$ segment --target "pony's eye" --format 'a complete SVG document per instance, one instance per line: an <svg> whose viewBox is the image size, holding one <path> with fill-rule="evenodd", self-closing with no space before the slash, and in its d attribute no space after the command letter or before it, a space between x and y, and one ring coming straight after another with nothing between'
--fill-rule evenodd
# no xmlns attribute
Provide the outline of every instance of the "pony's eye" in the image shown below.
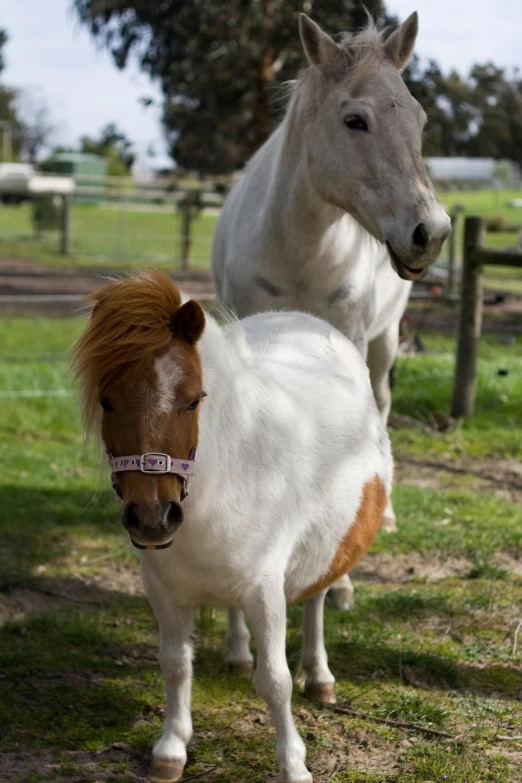
<svg viewBox="0 0 522 783"><path fill-rule="evenodd" d="M100 403L102 407L105 412L113 412L114 410L113 406L110 403L107 399L108 398L100 398Z"/></svg>
<svg viewBox="0 0 522 783"><path fill-rule="evenodd" d="M365 120L359 115L350 115L344 118L345 125L350 129L357 131L368 131L368 126Z"/></svg>
<svg viewBox="0 0 522 783"><path fill-rule="evenodd" d="M200 399L198 399L189 405L187 410L190 411L194 411L198 406L200 402Z"/></svg>

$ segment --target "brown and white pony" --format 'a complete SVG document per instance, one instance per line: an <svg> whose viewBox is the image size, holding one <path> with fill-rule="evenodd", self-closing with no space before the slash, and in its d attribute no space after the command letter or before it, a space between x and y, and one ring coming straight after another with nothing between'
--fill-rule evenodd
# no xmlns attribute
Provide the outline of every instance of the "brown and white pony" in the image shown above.
<svg viewBox="0 0 522 783"><path fill-rule="evenodd" d="M307 783L313 779L305 764L305 749L291 715L292 680L285 657L286 605L304 600L302 668L307 696L333 701L333 682L323 641L323 603L327 587L356 563L376 535L391 487L392 465L389 441L371 390L368 370L359 352L339 331L315 317L295 312L261 314L221 328L195 301L185 301L166 273L157 270L109 283L90 298L95 302L91 318L75 349L76 373L81 382L86 429L97 428L109 453L115 486L122 500L122 522L138 552L144 586L160 627L160 664L166 682L167 706L163 735L154 748L149 780L160 783L181 778L191 735L192 624L195 608L202 604L231 606L246 613L257 643L255 686L269 706L276 732L280 782Z"/></svg>

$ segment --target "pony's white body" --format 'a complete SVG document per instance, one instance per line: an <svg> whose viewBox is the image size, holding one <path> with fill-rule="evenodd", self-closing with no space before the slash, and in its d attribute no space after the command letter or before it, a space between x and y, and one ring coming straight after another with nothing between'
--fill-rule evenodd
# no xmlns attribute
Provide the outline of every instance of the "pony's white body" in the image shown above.
<svg viewBox="0 0 522 783"><path fill-rule="evenodd" d="M196 475L184 505L186 521L176 534L174 547L158 555L142 557L145 575L149 562L176 593L176 602L193 605L208 603L241 607L249 582L255 584L274 573L283 574L286 600L290 603L323 575L356 515L364 485L378 474L389 492L391 473L388 438L378 415L369 384L368 370L352 344L325 322L301 313L267 314L242 321L243 334L236 324L222 331L209 319L199 346L207 397L201 411Z"/></svg>
<svg viewBox="0 0 522 783"><path fill-rule="evenodd" d="M160 659L167 686L167 713L163 736L153 751L156 768L177 762L182 770L191 733L190 700L192 615L196 606L205 603L242 608L251 622L257 645L256 688L268 703L277 734L277 754L281 769L280 780L289 783L303 783L312 779L304 764L305 749L293 723L290 707L292 683L285 656L285 607L323 577L357 518L367 484L377 479L388 496L392 485L392 461L388 437L374 400L368 370L358 351L344 336L323 321L301 313L265 313L221 329L209 316L198 346L207 398L200 411L196 474L184 506L185 518L168 550L140 552L143 581L160 626ZM305 600L302 665L307 690L330 685L335 681L329 670L322 635L324 588L315 596ZM158 361L173 362L168 355Z"/></svg>

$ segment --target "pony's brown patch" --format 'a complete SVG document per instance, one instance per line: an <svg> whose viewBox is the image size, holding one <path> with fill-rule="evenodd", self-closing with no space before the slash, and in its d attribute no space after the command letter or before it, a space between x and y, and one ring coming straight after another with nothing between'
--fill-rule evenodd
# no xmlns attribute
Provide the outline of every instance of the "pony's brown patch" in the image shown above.
<svg viewBox="0 0 522 783"><path fill-rule="evenodd" d="M371 545L379 529L387 499L387 494L380 476L376 475L364 486L362 499L354 522L340 544L327 572L314 584L301 593L295 601L301 601L327 588L354 567Z"/></svg>
<svg viewBox="0 0 522 783"><path fill-rule="evenodd" d="M76 378L81 382L86 429L90 430L98 412L100 398L111 389L131 388L149 367L154 355L168 347L172 340L176 314L182 305L180 292L166 272L156 269L112 281L91 295L87 301L95 303L89 325L76 344L73 359Z"/></svg>

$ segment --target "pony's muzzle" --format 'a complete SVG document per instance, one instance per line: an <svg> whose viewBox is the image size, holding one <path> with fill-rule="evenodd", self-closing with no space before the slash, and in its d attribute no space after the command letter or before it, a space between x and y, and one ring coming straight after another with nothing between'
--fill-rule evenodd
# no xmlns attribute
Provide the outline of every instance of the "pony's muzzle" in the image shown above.
<svg viewBox="0 0 522 783"><path fill-rule="evenodd" d="M163 505L159 504L150 505L146 504L139 504L130 500L125 506L123 511L122 522L130 537L133 544L139 548L158 547L167 547L172 541L172 537L183 520L183 512L180 502L172 501Z"/></svg>

